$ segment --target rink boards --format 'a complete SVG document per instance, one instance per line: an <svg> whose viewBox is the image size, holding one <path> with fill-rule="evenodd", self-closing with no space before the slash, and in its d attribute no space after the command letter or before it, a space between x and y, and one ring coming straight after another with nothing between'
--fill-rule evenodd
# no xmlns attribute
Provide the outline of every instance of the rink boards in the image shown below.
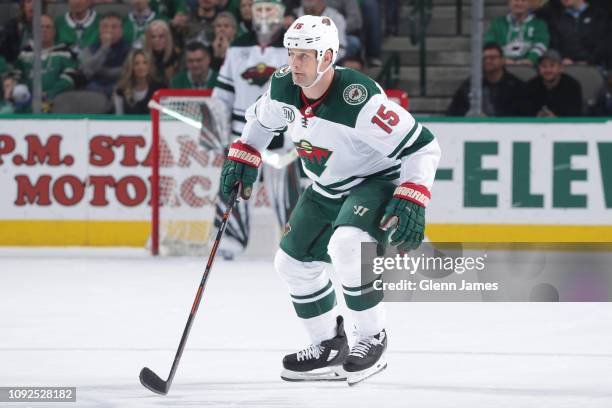
<svg viewBox="0 0 612 408"><path fill-rule="evenodd" d="M428 212L427 237L435 241L518 242L612 242L612 122L603 120L453 120L436 118L422 121L438 138L443 152ZM1 121L0 144L0 245L41 245L144 246L149 237L150 225L151 126L148 118L82 117L68 115L49 117L10 117ZM178 122L165 128L164 141L170 157L161 169L172 182L168 200L170 211L188 219L211 220L222 158L198 148L193 129ZM256 235L277 237L275 222L266 191L260 188L254 198L253 221Z"/></svg>

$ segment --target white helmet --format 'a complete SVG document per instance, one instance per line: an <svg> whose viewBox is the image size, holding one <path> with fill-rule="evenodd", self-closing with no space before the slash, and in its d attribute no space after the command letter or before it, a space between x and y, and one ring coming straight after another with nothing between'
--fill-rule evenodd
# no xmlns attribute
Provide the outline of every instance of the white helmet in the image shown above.
<svg viewBox="0 0 612 408"><path fill-rule="evenodd" d="M339 48L339 40L337 28L331 18L324 16L319 16L305 15L294 21L285 34L283 43L285 48L289 49L294 48L300 49L315 50L318 62L317 67L317 77L311 85L304 88L309 88L315 85L326 71L332 67L336 60ZM332 60L330 66L321 73L320 68L325 52L330 49L332 50Z"/></svg>

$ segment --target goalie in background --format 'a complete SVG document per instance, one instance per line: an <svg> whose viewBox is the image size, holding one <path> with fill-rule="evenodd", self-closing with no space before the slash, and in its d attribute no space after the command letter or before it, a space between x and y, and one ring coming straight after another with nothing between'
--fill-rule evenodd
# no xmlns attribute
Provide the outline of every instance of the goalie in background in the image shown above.
<svg viewBox="0 0 612 408"><path fill-rule="evenodd" d="M225 61L220 71L213 93L213 97L222 100L231 112L231 130L230 141L239 138L246 123L245 114L247 108L254 103L265 92L271 76L277 69L287 63L287 52L283 45L283 23L285 7L280 0L255 0L252 7L253 21L253 30L242 35L233 42L227 52ZM299 165L296 161L281 169L264 166L263 179L281 228L285 225L302 189L300 185L300 172ZM248 243L250 233L249 204L245 199L237 204L231 216L226 232L226 238L221 242L220 253L228 260L244 251ZM282 154L292 151L293 147L290 138L285 138L282 132L275 136L268 148L275 153ZM219 196L214 226L219 226L226 207L224 200Z"/></svg>

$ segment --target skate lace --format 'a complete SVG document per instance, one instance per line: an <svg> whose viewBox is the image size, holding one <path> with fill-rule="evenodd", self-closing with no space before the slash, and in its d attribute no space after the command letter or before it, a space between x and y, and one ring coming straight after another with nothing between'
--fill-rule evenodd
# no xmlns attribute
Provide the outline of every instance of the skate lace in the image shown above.
<svg viewBox="0 0 612 408"><path fill-rule="evenodd" d="M311 345L305 349L298 351L297 356L297 361L299 361L319 358L324 349L325 348L320 345Z"/></svg>
<svg viewBox="0 0 612 408"><path fill-rule="evenodd" d="M350 353L351 356L355 356L360 358L364 358L368 353L371 347L377 345L381 345L382 341L373 336L369 336L361 339L351 350Z"/></svg>

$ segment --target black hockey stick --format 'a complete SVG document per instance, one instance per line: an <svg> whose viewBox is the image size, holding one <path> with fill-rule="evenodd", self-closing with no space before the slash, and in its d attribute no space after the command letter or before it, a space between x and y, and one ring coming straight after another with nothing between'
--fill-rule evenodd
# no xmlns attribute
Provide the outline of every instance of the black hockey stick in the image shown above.
<svg viewBox="0 0 612 408"><path fill-rule="evenodd" d="M223 220L220 226L203 275L190 313L184 330L169 374L168 379L164 381L150 369L146 367L141 370L139 378L142 385L152 391L159 394L166 395L168 392L174 377L189 334L205 288L206 282L212 268L216 253L228 221L230 215L237 201L239 188L237 186L232 192L228 201L226 210L223 217Z"/></svg>

